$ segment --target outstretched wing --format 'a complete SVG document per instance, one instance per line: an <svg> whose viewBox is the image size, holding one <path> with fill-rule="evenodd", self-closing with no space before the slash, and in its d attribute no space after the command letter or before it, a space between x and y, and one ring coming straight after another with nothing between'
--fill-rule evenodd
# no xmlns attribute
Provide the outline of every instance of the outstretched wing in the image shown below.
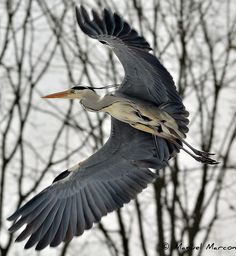
<svg viewBox="0 0 236 256"><path fill-rule="evenodd" d="M147 41L134 30L133 28L118 15L116 13L112 13L108 10L104 8L103 17L100 18L96 11L92 11L93 17L92 21L87 12L83 6L79 8L76 7L76 14L78 23L82 31L89 36L98 40L102 43L110 46L121 62L125 71L125 76L122 84L118 91L133 97L136 97L140 99L150 101L159 106L160 104L168 102L175 102L184 107L181 99L176 90L172 76L169 73L162 65L156 57L149 53L151 48Z"/></svg>
<svg viewBox="0 0 236 256"><path fill-rule="evenodd" d="M52 185L46 188L7 219L15 222L9 230L13 233L26 224L25 228L15 241L21 241L29 237L29 238L24 248L29 248L37 244L36 249L40 250L49 245L53 247L58 245L63 241L69 241L75 236L81 235L86 229L90 229L94 223L99 222L101 217L114 210L121 207L132 199L158 176L147 168L151 167L159 169L165 166L174 149L161 138L156 138L160 149L157 151L151 135L137 130L128 125L112 119L112 130L110 138L102 148L84 162L62 173L56 177Z"/></svg>

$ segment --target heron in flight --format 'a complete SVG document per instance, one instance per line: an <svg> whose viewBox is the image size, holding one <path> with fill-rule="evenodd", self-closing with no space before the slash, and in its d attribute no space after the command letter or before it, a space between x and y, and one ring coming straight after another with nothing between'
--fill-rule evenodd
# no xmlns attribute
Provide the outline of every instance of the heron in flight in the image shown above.
<svg viewBox="0 0 236 256"><path fill-rule="evenodd" d="M166 166L169 159L177 154L181 148L196 160L208 164L216 164L219 163L209 157L212 154L195 149L185 141L189 121L187 112L179 95L176 90L172 77L155 56L150 53L151 48L147 41L134 30L117 14L105 9L102 16L93 10L91 19L85 7L76 8L76 17L81 30L90 37L98 40L103 44L110 46L122 64L126 75L118 88L113 94L99 96L92 87L76 86L66 91L48 95L43 98L56 98L79 99L84 108L89 111L104 112L112 116L111 121L111 133L109 139L101 149L84 161L63 172L56 177L51 185L42 191L14 213L7 219L14 222L9 231L14 232L27 224L15 241L21 241L29 237L25 249L36 245L36 250L40 250L49 245L53 247L58 246L62 241L68 242L75 236L79 236L86 230L91 228L93 224L99 222L103 216L121 207L132 199L146 187L148 183L153 182L158 175L148 168L152 168L158 170Z"/></svg>

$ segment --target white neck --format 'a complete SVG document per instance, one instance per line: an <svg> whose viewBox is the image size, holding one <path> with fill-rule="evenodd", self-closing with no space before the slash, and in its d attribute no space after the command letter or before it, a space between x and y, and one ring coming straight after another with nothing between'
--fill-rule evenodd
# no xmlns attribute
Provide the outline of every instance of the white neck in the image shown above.
<svg viewBox="0 0 236 256"><path fill-rule="evenodd" d="M102 109L114 103L115 100L116 102L116 97L111 95L107 95L101 96L97 95L94 91L90 90L86 90L88 91L84 92L83 96L81 99L81 103L87 110L92 111L102 111Z"/></svg>

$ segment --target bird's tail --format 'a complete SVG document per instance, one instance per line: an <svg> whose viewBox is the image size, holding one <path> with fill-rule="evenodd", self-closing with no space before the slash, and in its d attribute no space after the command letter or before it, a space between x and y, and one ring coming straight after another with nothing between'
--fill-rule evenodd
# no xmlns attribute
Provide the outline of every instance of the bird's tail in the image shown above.
<svg viewBox="0 0 236 256"><path fill-rule="evenodd" d="M178 130L174 131L181 137L186 138L186 136L185 134L189 131L188 127L187 127L189 123L189 118L188 120L189 113L185 108L183 104L181 104L174 102L166 102L168 103L161 104L159 107L161 110L169 114L175 121L178 127ZM168 122L164 125L168 127ZM170 123L170 127L168 128L172 128Z"/></svg>

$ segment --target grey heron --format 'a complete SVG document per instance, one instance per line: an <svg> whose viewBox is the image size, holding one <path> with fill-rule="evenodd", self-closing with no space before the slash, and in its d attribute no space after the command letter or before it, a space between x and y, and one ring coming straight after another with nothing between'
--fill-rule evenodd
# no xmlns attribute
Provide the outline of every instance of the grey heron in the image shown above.
<svg viewBox="0 0 236 256"><path fill-rule="evenodd" d="M188 114L177 91L171 76L155 56L150 53L151 48L147 41L134 30L117 14L105 9L102 16L92 10L92 20L83 6L76 8L76 15L79 26L84 33L106 45L110 46L124 67L125 75L123 82L113 94L108 94L100 97L92 87L76 86L66 91L48 95L43 98L56 98L79 99L82 105L89 111L102 111L111 115L111 135L103 147L87 159L58 175L50 186L46 188L11 215L8 220L15 221L8 231L14 232L27 224L15 241L21 241L29 237L25 249L36 245L36 250L40 250L49 245L53 247L58 246L62 241L66 242L71 240L74 236L79 236L86 230L91 228L93 224L100 221L103 216L121 207L132 199L158 177L156 173L152 172L149 168L160 169L166 166L170 158L175 156L181 148L198 161L209 164L219 163L209 157L210 153L199 151L185 141L188 130ZM184 143L189 149L183 148Z"/></svg>

